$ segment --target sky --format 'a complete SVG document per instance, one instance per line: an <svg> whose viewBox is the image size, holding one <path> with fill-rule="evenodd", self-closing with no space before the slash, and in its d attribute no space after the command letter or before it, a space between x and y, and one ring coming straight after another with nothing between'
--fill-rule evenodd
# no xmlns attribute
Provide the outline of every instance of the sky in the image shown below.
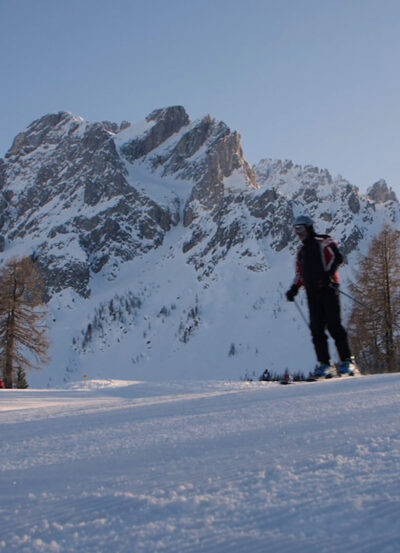
<svg viewBox="0 0 400 553"><path fill-rule="evenodd" d="M400 195L400 1L394 0L112 0L0 0L0 157L4 157L15 136L34 120L48 113L65 110L93 122L105 120L139 122L156 108L182 104L192 120L210 114L241 134L245 158L253 165L264 158L290 159L301 165L309 164L328 169L334 177L339 174L364 191L381 177Z"/></svg>

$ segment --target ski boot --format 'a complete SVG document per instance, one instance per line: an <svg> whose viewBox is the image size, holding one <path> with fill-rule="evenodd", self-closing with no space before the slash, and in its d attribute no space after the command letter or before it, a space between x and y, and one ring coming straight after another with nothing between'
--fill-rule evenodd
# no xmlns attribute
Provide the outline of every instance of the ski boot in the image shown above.
<svg viewBox="0 0 400 553"><path fill-rule="evenodd" d="M315 379L324 379L322 378L328 379L337 376L337 372L336 368L332 363L326 364L323 363L317 367L314 372L314 375Z"/></svg>
<svg viewBox="0 0 400 553"><path fill-rule="evenodd" d="M338 372L339 376L352 376L359 375L360 373L355 363L354 357L352 357L342 362L341 362L338 368Z"/></svg>

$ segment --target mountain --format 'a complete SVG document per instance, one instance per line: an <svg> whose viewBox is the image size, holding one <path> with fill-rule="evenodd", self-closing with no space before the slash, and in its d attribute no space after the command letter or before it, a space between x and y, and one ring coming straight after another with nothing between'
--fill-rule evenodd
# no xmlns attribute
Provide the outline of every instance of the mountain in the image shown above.
<svg viewBox="0 0 400 553"><path fill-rule="evenodd" d="M35 253L45 276L53 357L49 367L29 377L31 382L46 386L85 375L148 379L200 378L238 378L253 371L259 374L268 366L271 370L309 370L315 361L306 326L283 297L292 280L294 252L297 246L291 229L294 218L303 211L315 219L317 230L335 235L348 261L342 273L347 279L360 251L365 252L370 240L386 221L399 227L399 202L384 181L379 181L364 194L340 176L333 178L328 171L287 161L265 159L251 168L244 158L239 134L209 116L192 122L182 106L154 110L142 123L91 123L65 112L43 116L18 135L0 165L0 245L3 261L13 256Z"/></svg>

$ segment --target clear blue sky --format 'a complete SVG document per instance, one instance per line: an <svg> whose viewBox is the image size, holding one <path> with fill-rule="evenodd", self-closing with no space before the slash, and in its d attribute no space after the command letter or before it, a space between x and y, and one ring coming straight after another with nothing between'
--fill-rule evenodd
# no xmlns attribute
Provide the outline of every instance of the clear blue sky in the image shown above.
<svg viewBox="0 0 400 553"><path fill-rule="evenodd" d="M54 111L66 110L92 121L140 121L155 108L179 104L184 106L192 119L210 114L241 134L245 156L251 164L265 157L291 159L298 164L312 164L340 174L364 190L381 177L400 194L400 0L0 0L0 157L4 156L16 134L37 118Z"/></svg>

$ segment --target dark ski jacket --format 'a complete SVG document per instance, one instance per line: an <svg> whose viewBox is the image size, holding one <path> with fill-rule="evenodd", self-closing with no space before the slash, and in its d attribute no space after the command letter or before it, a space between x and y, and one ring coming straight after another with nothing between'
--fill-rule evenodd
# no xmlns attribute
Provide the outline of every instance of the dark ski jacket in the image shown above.
<svg viewBox="0 0 400 553"><path fill-rule="evenodd" d="M338 266L343 262L343 257L339 250L336 242L328 235L318 235L314 234L307 238L298 249L296 257L296 267L295 278L291 289L297 290L304 285L308 294L325 287L330 283L339 283L339 276L337 270Z"/></svg>

